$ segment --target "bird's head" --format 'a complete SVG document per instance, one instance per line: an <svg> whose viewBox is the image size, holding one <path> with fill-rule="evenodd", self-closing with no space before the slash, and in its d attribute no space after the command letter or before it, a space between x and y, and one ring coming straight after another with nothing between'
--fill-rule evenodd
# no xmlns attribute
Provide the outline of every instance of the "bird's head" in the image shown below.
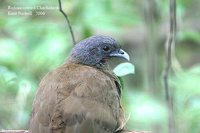
<svg viewBox="0 0 200 133"><path fill-rule="evenodd" d="M105 66L107 62L107 60L111 58L112 57L118 57L123 58L129 61L129 55L124 51L121 48L117 41L116 41L112 38L108 36L92 36L81 41L77 44L75 46L72 50L70 55L69 60L75 63L78 63L92 66L101 67Z"/></svg>

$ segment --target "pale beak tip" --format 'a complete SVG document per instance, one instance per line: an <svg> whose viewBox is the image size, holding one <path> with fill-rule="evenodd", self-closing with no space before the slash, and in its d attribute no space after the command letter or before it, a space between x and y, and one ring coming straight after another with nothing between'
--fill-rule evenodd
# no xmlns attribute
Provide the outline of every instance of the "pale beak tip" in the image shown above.
<svg viewBox="0 0 200 133"><path fill-rule="evenodd" d="M123 51L125 50L120 49L120 53L122 57L128 61L130 61L130 57L127 52Z"/></svg>

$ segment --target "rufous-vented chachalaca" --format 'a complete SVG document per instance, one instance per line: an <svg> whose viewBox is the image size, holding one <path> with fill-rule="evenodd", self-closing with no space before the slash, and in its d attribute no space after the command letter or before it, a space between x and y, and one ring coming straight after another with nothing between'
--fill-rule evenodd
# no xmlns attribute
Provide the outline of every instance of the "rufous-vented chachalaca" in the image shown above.
<svg viewBox="0 0 200 133"><path fill-rule="evenodd" d="M107 60L113 57L121 57L129 60L129 57L127 53L121 49L117 41L110 37L106 36L92 36L80 42L74 46L68 59L64 64L46 75L42 80L37 91L33 104L32 114L30 119L29 132L32 133L117 133L124 132L124 115L120 103L120 84L117 78L108 65Z"/></svg>

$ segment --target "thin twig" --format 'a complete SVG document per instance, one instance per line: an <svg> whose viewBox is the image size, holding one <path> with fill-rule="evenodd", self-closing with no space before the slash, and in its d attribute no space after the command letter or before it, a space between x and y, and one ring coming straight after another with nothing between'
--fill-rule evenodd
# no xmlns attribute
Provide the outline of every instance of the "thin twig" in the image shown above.
<svg viewBox="0 0 200 133"><path fill-rule="evenodd" d="M59 9L60 11L64 16L67 21L70 32L74 46L76 44L75 37L73 32L72 27L70 23L69 19L67 15L63 10L62 7L61 0L58 0L59 4Z"/></svg>
<svg viewBox="0 0 200 133"><path fill-rule="evenodd" d="M169 118L168 123L169 133L174 133L175 131L175 121L174 117L173 108L172 96L170 94L170 90L168 80L170 70L171 66L171 63L172 45L175 44L176 30L176 0L170 0L170 30L168 38L166 42L166 46L165 50L166 54L166 63L164 69L163 77L165 93L166 102L168 107L169 113Z"/></svg>

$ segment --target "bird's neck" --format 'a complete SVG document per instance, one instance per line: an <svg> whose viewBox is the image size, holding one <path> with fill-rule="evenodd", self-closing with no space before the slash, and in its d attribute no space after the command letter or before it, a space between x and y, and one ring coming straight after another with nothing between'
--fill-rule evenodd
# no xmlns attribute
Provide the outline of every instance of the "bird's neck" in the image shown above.
<svg viewBox="0 0 200 133"><path fill-rule="evenodd" d="M107 62L101 63L99 63L95 65L89 65L85 64L72 60L69 59L64 63L68 63L66 64L70 63L79 64L89 66L99 70L105 73L106 74L110 77L114 79L116 79L117 78L113 71L112 70Z"/></svg>
<svg viewBox="0 0 200 133"><path fill-rule="evenodd" d="M68 57L70 58L66 61L69 62L71 62L72 63L85 65L89 66L94 67L101 70L107 70L105 71L110 70L111 70L109 66L109 65L106 60L103 60L99 62L95 63L94 62L92 63L85 60L86 61L84 61L74 58L70 57L72 58Z"/></svg>

